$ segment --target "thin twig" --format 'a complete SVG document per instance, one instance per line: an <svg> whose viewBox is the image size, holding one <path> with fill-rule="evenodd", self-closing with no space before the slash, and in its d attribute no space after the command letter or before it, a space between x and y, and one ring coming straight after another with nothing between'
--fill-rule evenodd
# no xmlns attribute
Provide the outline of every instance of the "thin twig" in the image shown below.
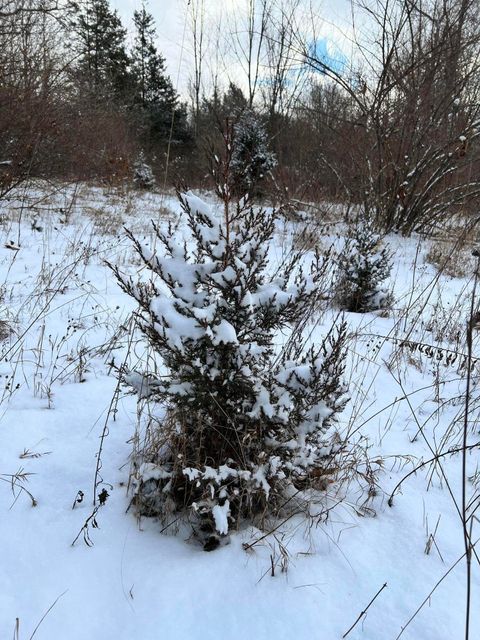
<svg viewBox="0 0 480 640"><path fill-rule="evenodd" d="M409 619L406 624L402 628L400 632L396 637L395 640L399 640L399 639L403 634L406 629L413 620L424 606L428 602L430 601L432 595L438 587L443 581L463 559L467 553L463 553L454 563L443 575L436 583L432 589ZM472 544L472 548L475 546L480 538Z"/></svg>
<svg viewBox="0 0 480 640"><path fill-rule="evenodd" d="M475 319L476 291L480 265L478 252L474 251L473 255L477 258L471 299L470 315L467 328L467 373L465 397L465 405L462 444L462 522L466 561L466 586L465 619L465 640L469 640L470 634L471 586L471 568L472 544L468 528L467 505L467 456L468 426L468 419L470 406L473 339L473 330Z"/></svg>
<svg viewBox="0 0 480 640"><path fill-rule="evenodd" d="M68 589L67 589L57 597L47 610L43 615L40 620L36 626L29 639L30 640L32 640L43 621L54 607L61 597L67 593Z"/></svg>
<svg viewBox="0 0 480 640"><path fill-rule="evenodd" d="M450 449L444 452L440 453L429 459L421 463L403 477L396 485L391 493L387 504L391 507L393 506L393 499L395 494L400 487L406 479L417 472L422 468L427 465L437 461L440 458L449 455L453 455L465 451L465 447L461 445L461 447ZM480 442L478 442L473 444L466 447L466 450L471 450L476 448L480 448Z"/></svg>
<svg viewBox="0 0 480 640"><path fill-rule="evenodd" d="M382 586L368 604L364 610L360 613L355 621L342 637L342 638L346 638L349 634L363 617L365 616L368 610L373 603L383 590L387 587L387 583L384 583Z"/></svg>

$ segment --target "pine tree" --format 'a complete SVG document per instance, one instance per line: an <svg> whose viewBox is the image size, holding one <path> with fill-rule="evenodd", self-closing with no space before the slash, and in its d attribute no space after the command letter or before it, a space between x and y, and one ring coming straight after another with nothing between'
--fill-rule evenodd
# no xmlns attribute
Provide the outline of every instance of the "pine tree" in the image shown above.
<svg viewBox="0 0 480 640"><path fill-rule="evenodd" d="M157 50L155 45L156 31L153 16L146 11L145 4L140 11L134 11L134 18L135 34L134 45L131 53L132 65L137 85L136 89L137 101L147 121L147 136L158 141L165 141L169 138L173 115L174 140L185 141L188 137L186 114L186 110L179 102L178 96L168 75L165 68L165 60Z"/></svg>
<svg viewBox="0 0 480 640"><path fill-rule="evenodd" d="M391 254L387 246L381 246L381 238L372 231L372 226L366 221L357 224L353 237L348 239L342 252L338 257L338 273L335 287L336 291L336 300L342 309L353 312L365 312L388 307L392 302L392 294L381 288L381 284L389 277L392 266Z"/></svg>
<svg viewBox="0 0 480 640"><path fill-rule="evenodd" d="M237 121L248 107L248 101L241 88L234 83L230 82L227 91L221 92L216 84L210 96L203 95L201 102L197 125L197 137L206 138L213 142L217 138L216 133L219 129L224 128L226 122L231 124Z"/></svg>
<svg viewBox="0 0 480 640"><path fill-rule="evenodd" d="M231 81L227 90L222 96L221 115L224 118L239 117L242 112L248 107L248 102L241 88Z"/></svg>
<svg viewBox="0 0 480 640"><path fill-rule="evenodd" d="M231 167L234 177L237 192L244 192L253 193L259 182L276 166L276 157L269 149L267 132L258 115L252 110L245 110L238 119L234 126L235 148L232 157Z"/></svg>
<svg viewBox="0 0 480 640"><path fill-rule="evenodd" d="M128 90L130 82L130 77L128 69L129 61L125 46L126 32L116 11L112 11L107 0L89 0L75 6L75 14L73 25L78 38L79 60L78 69L80 76L86 83L92 95L111 92L118 96L124 97Z"/></svg>
<svg viewBox="0 0 480 640"><path fill-rule="evenodd" d="M169 374L162 377L129 371L123 378L145 398L164 407L165 414L152 441L156 445L144 451L136 476L136 501L141 513L167 518L172 511L189 511L206 550L212 550L233 525L244 519L255 521L274 513L287 501L292 507L292 494L298 496L329 463L332 450L326 433L347 401L341 379L344 369L345 325L331 330L322 343L308 347L301 330L322 296L321 283L329 261L317 256L307 268L295 252L284 265L270 265L270 248L275 229L276 213L253 207L246 198L233 203L223 182L216 191L223 194L223 213L219 213L190 192L178 195L188 223L188 235L183 243L170 227L163 230L154 225L156 240L155 252L129 233L137 254L153 277L138 282L121 274L118 268L113 267L121 287L139 303L138 324ZM275 344L278 330L292 332L284 348L279 351ZM221 166L217 175L226 174Z"/></svg>
<svg viewBox="0 0 480 640"><path fill-rule="evenodd" d="M135 161L133 168L133 179L135 186L141 189L151 190L155 184L155 180L151 166L147 162L144 152L141 151Z"/></svg>

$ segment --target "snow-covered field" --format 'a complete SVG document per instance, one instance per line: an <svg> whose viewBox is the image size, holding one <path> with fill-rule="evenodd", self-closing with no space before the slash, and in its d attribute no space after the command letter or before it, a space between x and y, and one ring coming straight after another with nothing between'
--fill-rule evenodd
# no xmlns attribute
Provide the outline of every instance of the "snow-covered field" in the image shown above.
<svg viewBox="0 0 480 640"><path fill-rule="evenodd" d="M466 376L463 358L452 353L466 353L465 334L474 271L466 263L462 279L441 274L424 259L430 247L427 240L389 238L395 256L392 278L396 302L389 314L346 314L351 335L347 373L351 398L338 429L350 432L355 463L347 482L332 484L314 506L311 519L293 518L268 535L250 528L234 533L230 544L208 554L185 536L161 535L159 522L137 518L128 507L129 456L138 418L135 397L118 386L113 364L120 365L127 350L134 361L145 357L145 344L130 339L132 301L121 292L105 260L128 272L140 269L121 224L143 238L151 237L150 221L176 220L181 210L174 196L38 184L3 201L0 213L0 580L0 639L28 640L40 622L34 638L53 640L184 640L289 638L331 640L342 638L380 590L378 596L346 637L370 640L447 640L464 637L466 574L461 516L462 474L461 454L443 455L435 466L427 465L406 479L389 507L388 500L394 487L421 462L461 446ZM472 597L471 640L480 639L480 567L475 551L472 557ZM469 514L479 505L480 479L477 447L470 450L467 462ZM479 442L477 369L474 373L469 443ZM276 249L279 257L294 235L301 239L302 228L291 222L279 227ZM92 499L100 446L100 486L110 494L92 520ZM315 327L311 339L320 339L337 311L325 310ZM453 350L444 352L398 347L404 340ZM473 542L479 537L479 522L471 517ZM480 345L474 340L474 355L479 354Z"/></svg>

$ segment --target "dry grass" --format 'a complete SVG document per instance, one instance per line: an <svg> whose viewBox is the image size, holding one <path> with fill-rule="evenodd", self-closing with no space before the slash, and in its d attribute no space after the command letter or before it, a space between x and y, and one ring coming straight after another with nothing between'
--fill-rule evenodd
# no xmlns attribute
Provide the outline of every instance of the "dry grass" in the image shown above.
<svg viewBox="0 0 480 640"><path fill-rule="evenodd" d="M90 207L84 207L84 212L88 218L92 220L93 224L94 232L99 235L116 235L122 227L124 221L120 213L114 210L107 212L101 207Z"/></svg>
<svg viewBox="0 0 480 640"><path fill-rule="evenodd" d="M475 265L475 261L471 254L471 247L465 246L454 248L454 240L432 240L425 258L425 262L429 263L449 277L462 278L470 276L474 271Z"/></svg>
<svg viewBox="0 0 480 640"><path fill-rule="evenodd" d="M9 326L8 322L5 321L0 319L0 342L6 340L9 336L11 332L10 326Z"/></svg>

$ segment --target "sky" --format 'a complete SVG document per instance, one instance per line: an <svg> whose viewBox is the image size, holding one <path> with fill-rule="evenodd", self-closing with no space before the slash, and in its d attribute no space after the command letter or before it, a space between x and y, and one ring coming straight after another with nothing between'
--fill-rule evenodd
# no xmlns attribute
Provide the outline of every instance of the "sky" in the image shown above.
<svg viewBox="0 0 480 640"><path fill-rule="evenodd" d="M185 96L188 92L189 79L192 72L192 51L190 22L188 18L189 0L147 0L147 9L155 18L158 37L157 47L166 60L167 70L178 91ZM344 36L349 33L350 0L312 0L317 15L321 17L318 35L319 45L317 51L338 51L341 58L348 58L348 38ZM215 41L218 25L224 24L223 33L227 34L235 16L241 16L249 0L204 0L207 28L206 39L212 43L205 56L204 67L207 71L215 66ZM141 8L141 0L110 0L112 7L118 10L124 25L131 35L133 30L132 21L133 10ZM243 74L233 58L224 62L224 71L229 80L241 85ZM202 0L190 0L192 4Z"/></svg>
<svg viewBox="0 0 480 640"><path fill-rule="evenodd" d="M187 0L152 0L146 3L147 10L155 17L158 38L158 47L162 54L166 59L169 72L173 79L178 69L178 65L180 60L181 44L184 27L187 3ZM141 7L141 0L110 0L112 7L117 9L122 19L124 26L131 31L133 27L132 22L133 11ZM212 2L216 4L217 0L210 0Z"/></svg>

